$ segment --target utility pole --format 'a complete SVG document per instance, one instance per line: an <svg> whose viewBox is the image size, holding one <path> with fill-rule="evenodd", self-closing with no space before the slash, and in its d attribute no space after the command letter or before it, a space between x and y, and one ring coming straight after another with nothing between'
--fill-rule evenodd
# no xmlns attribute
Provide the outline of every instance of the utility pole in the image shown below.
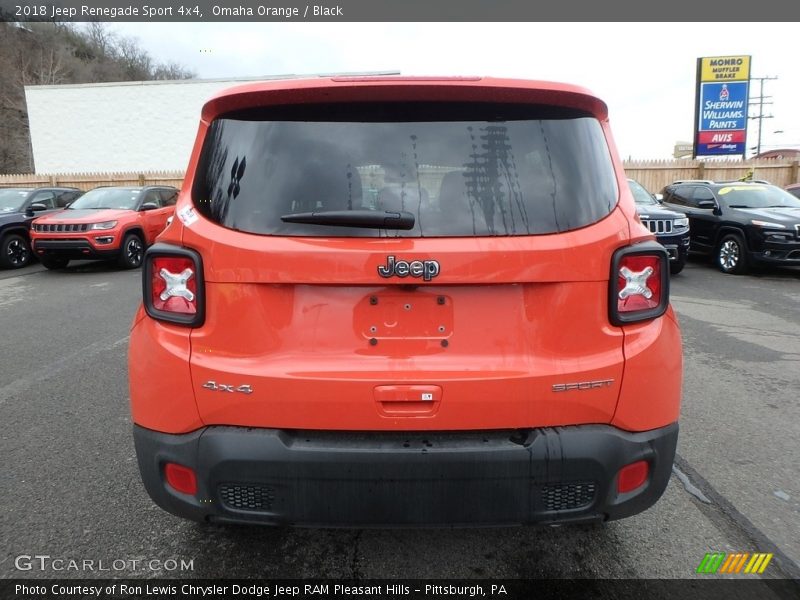
<svg viewBox="0 0 800 600"><path fill-rule="evenodd" d="M779 79L776 75L775 77L751 77L751 81L755 80L759 81L760 87L759 96L753 100L749 100L749 105L753 106L758 105L758 114L753 116L748 116L749 119L758 120L758 131L757 146L749 149L756 149L756 155L761 153L762 134L763 124L763 119L775 118L773 114L764 115L764 105L773 105L772 96L764 96L764 82Z"/></svg>

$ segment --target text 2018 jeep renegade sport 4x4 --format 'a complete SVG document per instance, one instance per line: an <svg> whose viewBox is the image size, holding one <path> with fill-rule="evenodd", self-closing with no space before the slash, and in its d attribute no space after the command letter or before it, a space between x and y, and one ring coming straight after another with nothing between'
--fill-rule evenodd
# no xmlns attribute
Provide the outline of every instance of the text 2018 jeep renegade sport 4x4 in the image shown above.
<svg viewBox="0 0 800 600"><path fill-rule="evenodd" d="M651 507L667 486L677 442L681 379L680 332L668 300L668 255L636 218L634 203L611 137L605 104L581 88L544 82L472 78L443 79L398 77L295 80L253 84L222 92L206 104L174 221L146 253L143 272L144 302L132 325L129 365L135 444L144 484L157 505L194 520L302 525L443 525L583 522L622 518Z"/></svg>

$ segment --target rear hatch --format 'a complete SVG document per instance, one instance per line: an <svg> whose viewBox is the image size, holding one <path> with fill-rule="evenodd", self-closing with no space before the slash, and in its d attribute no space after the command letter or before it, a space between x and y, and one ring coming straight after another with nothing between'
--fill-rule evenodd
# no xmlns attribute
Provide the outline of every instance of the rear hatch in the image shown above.
<svg viewBox="0 0 800 600"><path fill-rule="evenodd" d="M204 423L303 429L352 430L436 430L514 428L608 422L613 418L624 366L622 329L609 325L607 297L612 253L629 241L628 218L617 205L620 185L609 148L605 106L577 88L492 81L451 82L389 80L261 85L224 94L207 105L188 179L191 183L191 207L186 188L176 212L183 224L182 244L201 253L205 280L205 321L191 332L191 371L198 408Z"/></svg>

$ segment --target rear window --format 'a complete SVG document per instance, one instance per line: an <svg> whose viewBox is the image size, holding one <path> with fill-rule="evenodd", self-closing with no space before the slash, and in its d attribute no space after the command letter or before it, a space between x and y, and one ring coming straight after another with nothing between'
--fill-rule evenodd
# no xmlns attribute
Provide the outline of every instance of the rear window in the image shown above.
<svg viewBox="0 0 800 600"><path fill-rule="evenodd" d="M350 104L281 107L229 114L213 121L207 133L192 190L194 202L201 214L228 228L256 234L291 236L441 237L446 236L503 236L556 233L575 229L597 222L613 210L618 194L613 167L600 123L588 114L558 107L454 103ZM415 226L410 231L282 222L281 216L297 213L341 210L406 211L415 215Z"/></svg>

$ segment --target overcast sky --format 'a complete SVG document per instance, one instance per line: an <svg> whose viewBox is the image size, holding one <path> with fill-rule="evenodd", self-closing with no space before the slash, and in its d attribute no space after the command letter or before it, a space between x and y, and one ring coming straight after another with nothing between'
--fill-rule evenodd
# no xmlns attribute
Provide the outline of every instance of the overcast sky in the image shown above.
<svg viewBox="0 0 800 600"><path fill-rule="evenodd" d="M199 78L253 77L282 74L398 70L407 75L485 75L561 81L586 86L608 103L612 128L622 158L670 158L676 141L691 141L697 56L752 55L752 77L778 76L778 80L765 82L765 95L774 96L764 112L776 118L765 120L761 150L800 146L800 69L797 65L796 23L733 23L691 24L679 23L567 23L342 23L189 23L122 23L111 26L120 34L136 37L158 62L176 61L195 71ZM747 146L756 146L757 122L750 120ZM753 82L751 98L758 96L757 82Z"/></svg>

